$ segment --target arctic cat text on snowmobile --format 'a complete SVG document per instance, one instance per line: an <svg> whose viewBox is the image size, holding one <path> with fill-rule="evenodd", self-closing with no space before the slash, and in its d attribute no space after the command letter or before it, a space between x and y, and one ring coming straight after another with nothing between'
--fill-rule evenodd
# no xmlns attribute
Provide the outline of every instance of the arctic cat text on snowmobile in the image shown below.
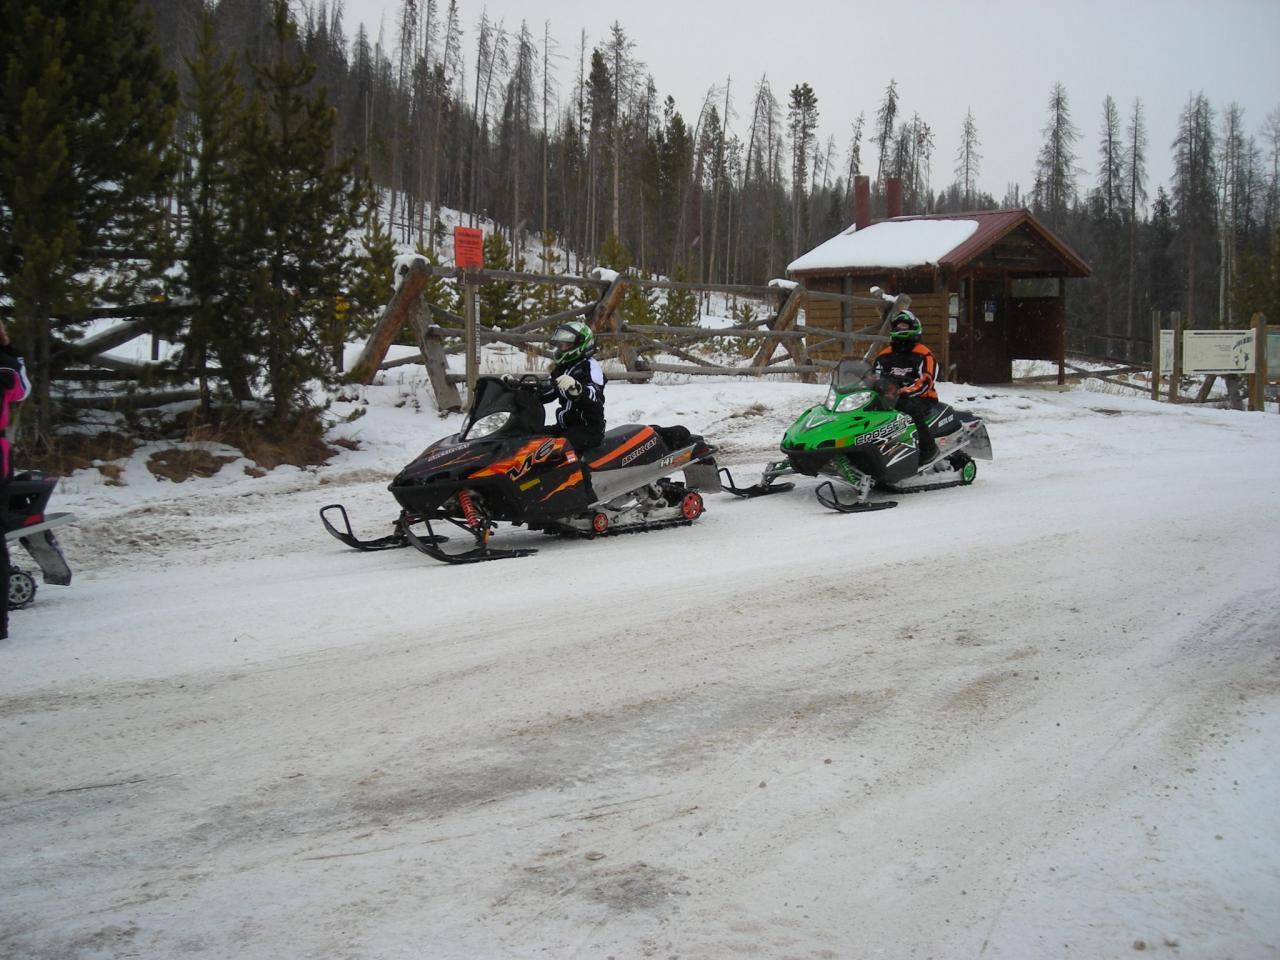
<svg viewBox="0 0 1280 960"><path fill-rule="evenodd" d="M985 425L980 418L937 401L926 416L940 453L929 463L921 465L914 421L896 410L882 395L883 384L871 376L871 368L864 360L844 360L835 368L825 402L804 412L787 430L779 447L787 458L767 465L759 482L751 487L737 488L727 470L722 471L728 481L724 488L739 497L752 497L792 490L795 484L775 482L788 474L829 477L853 489L854 500L842 500L831 481L819 485L815 494L823 505L841 512L860 512L895 507L896 501L869 501L872 488L902 493L971 484L978 472L973 458L992 460L991 446Z"/></svg>
<svg viewBox="0 0 1280 960"><path fill-rule="evenodd" d="M8 484L8 500L0 512L0 519L10 551L11 561L8 573L7 598L9 609L18 609L29 605L34 599L37 587L35 577L12 564L12 552L16 543L20 543L37 563L46 584L70 585L72 574L53 532L54 528L75 521L75 516L69 513L46 514L47 505L59 480L37 471L18 473Z"/></svg>
<svg viewBox="0 0 1280 960"><path fill-rule="evenodd" d="M590 537L692 523L704 510L700 491L720 490L713 448L681 426L661 427L631 424L609 430L596 449L576 452L565 438L546 436L541 396L550 380L528 374L519 378L480 377L462 431L435 442L404 468L388 487L402 509L390 534L370 541L356 538L343 506L334 503L319 511L327 531L344 543L358 550L380 550L410 545L433 558L454 564L530 555L533 549L493 549L488 543L498 520L549 533ZM471 550L449 554L439 545L449 538L437 535L430 524L444 520L468 532L475 542ZM684 482L669 479L676 471L683 471ZM412 529L421 522L426 535Z"/></svg>

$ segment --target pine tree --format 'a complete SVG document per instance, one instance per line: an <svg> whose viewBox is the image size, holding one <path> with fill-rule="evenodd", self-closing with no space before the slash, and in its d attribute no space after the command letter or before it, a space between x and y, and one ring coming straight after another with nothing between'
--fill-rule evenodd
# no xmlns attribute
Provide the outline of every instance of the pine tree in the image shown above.
<svg viewBox="0 0 1280 960"><path fill-rule="evenodd" d="M613 82L603 54L600 49L592 51L590 72L587 79L587 101L589 108L589 126L586 216L588 227L587 250L589 254L599 249L598 232L600 225L600 195L601 171L610 153L615 123Z"/></svg>
<svg viewBox="0 0 1280 960"><path fill-rule="evenodd" d="M50 421L49 389L55 327L68 328L91 300L126 303L135 298L141 284L155 280L167 264L166 238L162 234L164 212L157 199L167 195L176 160L168 148L178 88L152 39L147 17L133 0L5 0L0 10L0 28L5 52L0 84L0 295L13 301L14 335L33 367L40 433L47 438Z"/></svg>
<svg viewBox="0 0 1280 960"><path fill-rule="evenodd" d="M457 314L462 313L463 309L457 289L457 284L455 280L433 275L425 279L422 296L424 302ZM419 242L415 250L416 254L423 257L431 267L440 266L439 254Z"/></svg>
<svg viewBox="0 0 1280 960"><path fill-rule="evenodd" d="M1060 228L1065 222L1066 215L1076 197L1076 158L1074 147L1079 138L1079 133L1071 120L1067 95L1062 83L1056 83L1052 89L1048 105L1049 117L1044 128L1044 142L1038 155L1033 192L1033 202L1036 208L1047 220L1051 227Z"/></svg>
<svg viewBox="0 0 1280 960"><path fill-rule="evenodd" d="M1205 294L1217 277L1217 247L1215 240L1217 214L1215 138L1213 111L1203 93L1190 98L1180 117L1177 135L1173 144L1175 163L1172 197L1174 221L1185 258L1183 264L1186 299L1185 320L1188 325L1196 323L1198 304L1209 301Z"/></svg>
<svg viewBox="0 0 1280 960"><path fill-rule="evenodd" d="M520 299L513 284L501 282L491 282L481 285L478 296L479 306L479 321L487 326L497 328L507 328L518 325L520 321ZM511 248L503 235L497 231L485 237L483 245L485 270L512 270Z"/></svg>
<svg viewBox="0 0 1280 960"><path fill-rule="evenodd" d="M234 258L236 239L231 217L231 192L239 162L237 127L243 96L233 63L223 59L214 37L212 18L204 16L195 56L186 62L191 83L184 104L189 118L181 145L184 162L191 173L184 181L183 204L188 213L188 226L181 254L186 268L178 284L194 307L184 339L186 363L198 370L203 404L207 411L210 397L204 371L213 356L237 400L249 400L252 364L243 347L251 340L246 313L226 312L223 301L236 283L241 265Z"/></svg>
<svg viewBox="0 0 1280 960"><path fill-rule="evenodd" d="M801 215L804 205L808 149L814 141L818 117L817 96L807 82L791 88L788 114L789 130L792 143L792 187L793 199L791 256L799 257L801 238Z"/></svg>
<svg viewBox="0 0 1280 960"><path fill-rule="evenodd" d="M1253 152L1245 138L1243 110L1238 103L1231 103L1224 114L1218 155L1219 188L1218 203L1220 212L1219 223L1219 319L1228 327L1235 326L1235 304L1231 295L1239 268L1239 249L1246 234L1251 213Z"/></svg>
<svg viewBox="0 0 1280 960"><path fill-rule="evenodd" d="M533 299L539 316L546 317L565 311L576 305L572 287L562 287L556 284L539 284L534 288ZM541 236L542 250L538 262L538 268L541 273L551 275L565 271L561 264L563 258L557 251L558 236L549 230Z"/></svg>
<svg viewBox="0 0 1280 960"><path fill-rule="evenodd" d="M244 161L240 173L237 223L241 232L240 253L248 267L244 295L239 305L255 322L254 350L262 363L272 398L276 427L286 427L305 400L305 387L312 379L327 380L332 374L326 350L326 333L333 328L340 297L350 288L352 259L347 249L347 234L360 223L366 200L362 183L354 177L352 159L331 163L336 115L323 89L308 95L315 67L299 49L286 0L273 0L272 34L275 46L272 62L253 65L257 86L242 121Z"/></svg>
<svg viewBox="0 0 1280 960"><path fill-rule="evenodd" d="M1124 148L1120 130L1120 116L1114 99L1109 95L1104 98L1101 134L1099 142L1099 167L1097 187L1105 220L1109 223L1113 223L1121 218L1123 207L1123 191L1125 163Z"/></svg>
<svg viewBox="0 0 1280 960"><path fill-rule="evenodd" d="M892 79L886 89L884 98L876 116L876 131L874 139L878 149L878 161L876 179L878 185L883 185L887 161L893 145L898 106L898 95L896 87L896 80Z"/></svg>
<svg viewBox="0 0 1280 960"><path fill-rule="evenodd" d="M1147 235L1147 296L1150 307L1163 313L1179 308L1179 278L1173 255L1176 249L1176 226L1174 222L1172 200L1161 185L1152 204L1152 214Z"/></svg>
<svg viewBox="0 0 1280 960"><path fill-rule="evenodd" d="M363 248L354 265L354 276L348 293L344 298L349 304L344 323L335 328L331 344L334 351L335 369L340 369L341 348L350 333L368 335L382 310L391 300L395 290L394 268L397 248L391 233L383 223L376 207L372 207L366 217L365 234L362 243Z"/></svg>
<svg viewBox="0 0 1280 960"><path fill-rule="evenodd" d="M691 326L697 323L698 315L697 296L693 291L673 289L668 291L665 299L658 310L659 322L664 325L675 326ZM688 278L682 267L677 267L673 274L672 279L677 282L687 282Z"/></svg>
<svg viewBox="0 0 1280 960"><path fill-rule="evenodd" d="M977 178L980 172L982 155L978 152L979 144L977 127L971 109L968 109L962 129L961 143L957 151L955 172L963 206L967 210L974 209L977 190Z"/></svg>
<svg viewBox="0 0 1280 960"><path fill-rule="evenodd" d="M606 47L612 83L613 100L610 111L613 123L612 140L612 215L611 219L612 233L616 236L621 236L620 190L623 155L623 120L635 70L635 65L631 54L634 44L627 36L620 22L615 20L610 29L610 36Z"/></svg>
<svg viewBox="0 0 1280 960"><path fill-rule="evenodd" d="M1135 307L1135 288L1137 284L1137 222L1139 205L1146 202L1146 159L1147 137L1140 99L1135 98L1130 122L1126 132L1126 159L1125 188L1127 199L1128 241L1127 328L1133 330Z"/></svg>

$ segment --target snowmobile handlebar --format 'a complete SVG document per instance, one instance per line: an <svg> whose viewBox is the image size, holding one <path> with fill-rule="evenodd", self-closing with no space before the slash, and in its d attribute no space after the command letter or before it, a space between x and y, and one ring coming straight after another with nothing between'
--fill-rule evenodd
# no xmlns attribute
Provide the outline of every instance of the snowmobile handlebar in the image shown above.
<svg viewBox="0 0 1280 960"><path fill-rule="evenodd" d="M499 379L504 385L514 389L542 390L550 384L550 377L546 374L526 373L521 375L503 374Z"/></svg>

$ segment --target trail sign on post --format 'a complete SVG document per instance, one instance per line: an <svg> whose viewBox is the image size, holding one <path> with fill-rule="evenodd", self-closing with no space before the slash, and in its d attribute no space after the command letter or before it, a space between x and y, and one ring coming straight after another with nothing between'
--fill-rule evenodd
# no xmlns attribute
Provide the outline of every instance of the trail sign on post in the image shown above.
<svg viewBox="0 0 1280 960"><path fill-rule="evenodd" d="M482 230L458 226L454 231L454 253L455 267L464 272L462 287L465 324L466 380L469 404L473 398L476 380L478 376L479 346L476 332L477 314L476 296L479 288L471 271L484 268L483 235Z"/></svg>
<svg viewBox="0 0 1280 960"><path fill-rule="evenodd" d="M479 342L477 334L478 310L477 300L478 288L474 274L468 272L464 275L462 289L464 312L464 346L466 354L466 369L467 403L470 405L474 399L479 366Z"/></svg>
<svg viewBox="0 0 1280 960"><path fill-rule="evenodd" d="M454 252L455 266L462 270L483 268L484 264L483 245L483 234L481 230L473 228L455 227L454 234Z"/></svg>

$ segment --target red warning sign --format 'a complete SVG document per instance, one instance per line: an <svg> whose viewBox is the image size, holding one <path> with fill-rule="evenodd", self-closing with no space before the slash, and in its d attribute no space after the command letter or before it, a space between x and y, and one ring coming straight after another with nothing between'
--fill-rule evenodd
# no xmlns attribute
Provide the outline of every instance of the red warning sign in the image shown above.
<svg viewBox="0 0 1280 960"><path fill-rule="evenodd" d="M484 263L483 246L483 232L479 229L458 226L454 231L454 250L455 266L460 269L482 268Z"/></svg>

